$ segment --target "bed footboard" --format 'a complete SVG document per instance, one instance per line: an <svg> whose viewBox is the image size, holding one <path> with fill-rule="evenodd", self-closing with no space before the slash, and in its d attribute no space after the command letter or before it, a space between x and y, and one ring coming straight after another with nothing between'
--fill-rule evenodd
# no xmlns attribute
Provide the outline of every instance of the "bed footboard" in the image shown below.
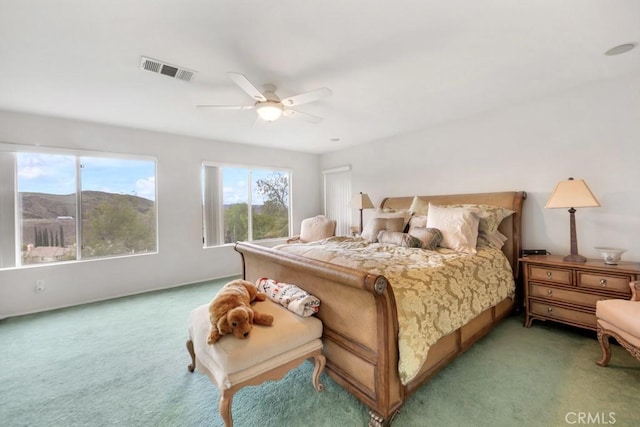
<svg viewBox="0 0 640 427"><path fill-rule="evenodd" d="M267 277L287 283L293 283L319 298L321 302L318 316L324 323L323 339L327 373L372 410L372 419L390 420L403 403L404 393L397 371L398 357L398 326L395 299L386 277L310 259L244 242L238 242L234 248L243 256L243 278L253 282L262 277Z"/></svg>

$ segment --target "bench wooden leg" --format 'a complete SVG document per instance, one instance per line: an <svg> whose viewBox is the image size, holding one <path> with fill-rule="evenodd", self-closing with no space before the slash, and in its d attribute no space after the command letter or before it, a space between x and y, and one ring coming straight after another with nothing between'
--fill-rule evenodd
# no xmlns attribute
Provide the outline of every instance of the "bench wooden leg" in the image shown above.
<svg viewBox="0 0 640 427"><path fill-rule="evenodd" d="M312 378L312 382L314 387L317 392L321 392L324 388L323 384L319 382L319 378L324 369L326 362L325 356L321 354L316 354L318 355L314 355L314 370Z"/></svg>
<svg viewBox="0 0 640 427"><path fill-rule="evenodd" d="M194 372L196 363L195 360L195 356L194 345L192 340L188 340L186 343L186 346L191 358L191 363L188 367L189 372Z"/></svg>
<svg viewBox="0 0 640 427"><path fill-rule="evenodd" d="M233 425L232 415L231 411L233 395L235 391L232 389L227 389L222 392L220 397L219 404L219 413L223 420L226 427L232 427Z"/></svg>
<svg viewBox="0 0 640 427"><path fill-rule="evenodd" d="M602 353L602 359L596 362L598 365L603 367L607 366L610 360L611 356L611 351L610 347L609 336L600 325L599 323L597 326L597 337L601 347Z"/></svg>

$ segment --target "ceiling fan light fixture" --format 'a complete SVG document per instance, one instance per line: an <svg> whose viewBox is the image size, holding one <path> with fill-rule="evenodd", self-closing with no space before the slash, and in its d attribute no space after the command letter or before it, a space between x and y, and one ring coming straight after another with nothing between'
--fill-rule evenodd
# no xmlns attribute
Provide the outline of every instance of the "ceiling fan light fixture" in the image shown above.
<svg viewBox="0 0 640 427"><path fill-rule="evenodd" d="M270 122L274 121L280 118L283 112L283 108L281 103L272 101L266 101L264 102L260 102L256 104L256 109L259 116L264 120Z"/></svg>

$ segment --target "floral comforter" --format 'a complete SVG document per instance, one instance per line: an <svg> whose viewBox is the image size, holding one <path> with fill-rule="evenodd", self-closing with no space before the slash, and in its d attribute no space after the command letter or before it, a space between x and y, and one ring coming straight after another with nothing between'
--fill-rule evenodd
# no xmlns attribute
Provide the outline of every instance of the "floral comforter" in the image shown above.
<svg viewBox="0 0 640 427"><path fill-rule="evenodd" d="M479 247L476 256L440 248L434 251L367 242L363 239L348 237L333 237L318 242L283 245L276 247L286 252L383 275L388 279L396 299L399 327L399 376L404 385L410 382L426 360L430 346L444 336L459 328L485 310L506 298L514 296L515 286L510 263L500 250L489 247Z"/></svg>

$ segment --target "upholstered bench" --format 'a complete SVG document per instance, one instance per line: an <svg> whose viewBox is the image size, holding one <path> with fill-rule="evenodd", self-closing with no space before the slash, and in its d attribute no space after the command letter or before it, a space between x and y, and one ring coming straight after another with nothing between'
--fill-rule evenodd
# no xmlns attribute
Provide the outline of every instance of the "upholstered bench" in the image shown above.
<svg viewBox="0 0 640 427"><path fill-rule="evenodd" d="M614 337L618 343L637 359L640 360L640 281L629 282L632 295L630 300L612 299L596 301L597 334L602 352L602 359L595 363L601 366L607 366L610 360L611 356L609 337Z"/></svg>
<svg viewBox="0 0 640 427"><path fill-rule="evenodd" d="M314 388L319 392L324 388L318 379L325 366L325 358L322 354L322 322L314 317L302 317L271 301L255 302L252 306L259 312L274 315L273 326L263 326L255 325L247 339L239 339L232 335L226 335L213 345L206 344L210 326L209 319L208 304L195 309L190 313L187 346L192 362L188 368L191 373L195 368L207 375L220 391L219 411L226 427L232 427L231 409L233 394L243 387L260 384L265 381L279 379L307 359L313 358L315 365L312 380Z"/></svg>

